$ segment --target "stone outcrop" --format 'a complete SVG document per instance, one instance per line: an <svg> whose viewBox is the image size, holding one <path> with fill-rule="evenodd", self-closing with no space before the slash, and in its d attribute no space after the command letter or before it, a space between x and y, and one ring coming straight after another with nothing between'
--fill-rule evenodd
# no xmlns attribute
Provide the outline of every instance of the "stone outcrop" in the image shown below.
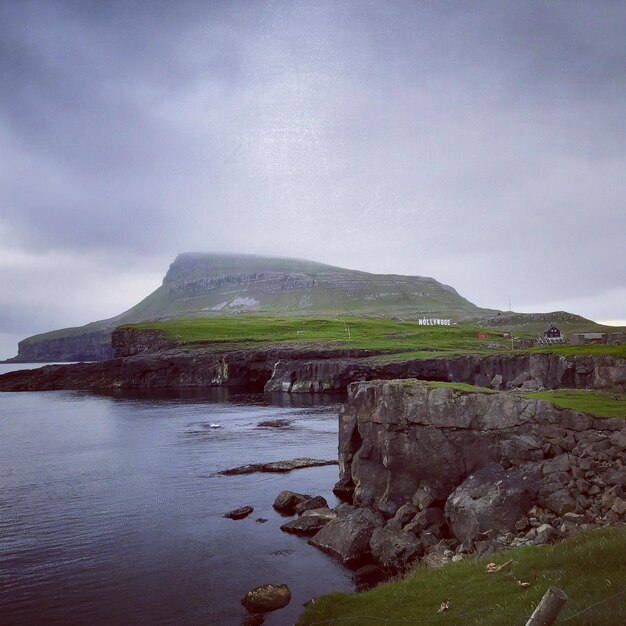
<svg viewBox="0 0 626 626"><path fill-rule="evenodd" d="M63 336L55 336L51 332L47 338L34 337L18 342L18 355L8 361L18 363L34 363L50 361L93 361L112 359L114 352L111 342L111 329L80 333L77 337L70 334Z"/></svg>
<svg viewBox="0 0 626 626"><path fill-rule="evenodd" d="M426 562L474 552L483 553L510 545L551 543L579 528L624 523L626 512L626 423L618 418L596 418L571 410L559 409L547 402L529 399L514 392L470 392L452 387L439 387L416 381L398 380L354 383L349 386L348 401L340 413L339 440L340 480L336 489L357 507L356 511L373 511L387 519L385 525L371 530L370 544L360 549L386 569L399 571L424 550ZM417 540L407 543L407 533ZM330 533L330 524L319 532ZM317 535L311 542L317 546Z"/></svg>
<svg viewBox="0 0 626 626"><path fill-rule="evenodd" d="M380 357L380 362L355 358L332 358L318 359L284 358L274 364L271 377L265 385L265 390L298 393L344 391L350 382L381 379L412 378L423 380L461 382L473 385L501 389L522 388L533 389L583 388L606 389L626 389L626 359L602 355L565 357L554 354L536 354L477 356L462 356L451 358L424 359L384 362L384 357Z"/></svg>
<svg viewBox="0 0 626 626"><path fill-rule="evenodd" d="M256 391L297 393L344 392L351 382L362 380L408 378L435 381L449 381L508 389L518 387L555 389L563 387L626 390L626 359L603 355L566 357L550 354L474 356L384 362L385 356L370 350L350 350L305 348L301 346L265 347L241 349L196 346L192 348L176 345L175 341L163 338L161 334L133 329L121 329L114 334L114 344L119 357L106 362L51 366L29 371L13 372L0 376L0 391L63 389L135 389L235 387ZM367 358L375 355L378 361Z"/></svg>

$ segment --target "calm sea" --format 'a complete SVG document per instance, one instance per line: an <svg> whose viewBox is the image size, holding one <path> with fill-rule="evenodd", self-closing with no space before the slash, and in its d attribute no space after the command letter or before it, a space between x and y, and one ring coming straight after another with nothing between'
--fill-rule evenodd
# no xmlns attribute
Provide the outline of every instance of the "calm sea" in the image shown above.
<svg viewBox="0 0 626 626"><path fill-rule="evenodd" d="M337 466L304 469L285 474L255 474L239 476L215 476L216 471L239 465L305 456L337 458L337 400L222 393L100 395L82 392L0 393L0 624L19 625L240 624L246 614L239 601L251 587L269 582L288 583L293 595L290 606L268 616L267 625L294 624L304 602L319 594L354 589L349 572L299 538L278 530L285 519L274 511L271 503L283 488L325 496L332 507L337 501L330 492L337 477ZM238 522L223 518L224 512L248 504L255 507L251 516ZM293 420L288 429L259 428L258 422L276 418ZM18 367L0 365L0 373Z"/></svg>

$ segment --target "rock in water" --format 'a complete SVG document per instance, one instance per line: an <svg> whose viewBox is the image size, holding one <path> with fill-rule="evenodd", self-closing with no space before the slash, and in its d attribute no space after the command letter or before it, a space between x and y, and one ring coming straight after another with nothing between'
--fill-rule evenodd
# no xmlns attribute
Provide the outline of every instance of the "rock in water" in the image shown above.
<svg viewBox="0 0 626 626"><path fill-rule="evenodd" d="M257 424L257 427L266 428L286 428L290 426L293 420L283 419L276 419L274 420L270 420L262 421Z"/></svg>
<svg viewBox="0 0 626 626"><path fill-rule="evenodd" d="M291 601L291 594L287 585L283 584L276 585L272 584L267 584L256 587L250 591L242 598L241 603L250 613L262 613L277 610L286 606Z"/></svg>
<svg viewBox="0 0 626 626"><path fill-rule="evenodd" d="M296 506L306 501L311 499L311 496L294 492L285 489L284 491L280 492L273 504L273 508L281 513L290 514L295 513Z"/></svg>
<svg viewBox="0 0 626 626"><path fill-rule="evenodd" d="M303 514L306 511L323 508L328 508L328 504L325 498L321 496L316 496L298 504L295 508L295 512L299 515Z"/></svg>
<svg viewBox="0 0 626 626"><path fill-rule="evenodd" d="M351 566L357 565L371 558L370 540L375 528L383 526L384 520L381 514L368 509L357 509L342 516L341 515L327 523L308 543L336 557L346 565Z"/></svg>
<svg viewBox="0 0 626 626"><path fill-rule="evenodd" d="M236 520L242 519L248 516L254 510L252 506L244 506L229 512L224 515L225 518Z"/></svg>
<svg viewBox="0 0 626 626"><path fill-rule="evenodd" d="M337 517L337 513L327 507L317 509L307 510L298 518L280 527L282 531L295 534L308 535L314 535L329 522Z"/></svg>

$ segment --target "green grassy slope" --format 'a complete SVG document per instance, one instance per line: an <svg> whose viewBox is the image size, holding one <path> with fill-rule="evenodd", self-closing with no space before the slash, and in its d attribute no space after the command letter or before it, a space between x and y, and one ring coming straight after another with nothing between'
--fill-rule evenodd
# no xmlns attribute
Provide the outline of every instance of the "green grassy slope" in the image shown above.
<svg viewBox="0 0 626 626"><path fill-rule="evenodd" d="M300 626L332 623L344 626L361 626L365 624L388 623L415 623L476 624L495 626L525 624L544 593L552 585L565 591L569 598L558 619L574 626L590 625L617 626L623 624L626 613L626 585L624 577L624 555L626 551L626 528L614 528L589 531L552 546L522 547L477 559L470 559L435 569L419 566L403 579L381 585L366 593L356 594L335 593L318 598L305 609L298 622ZM495 573L486 573L487 562L502 564L510 559L512 563ZM446 613L437 613L444 600L450 601ZM526 587L520 586L517 581L531 583Z"/></svg>

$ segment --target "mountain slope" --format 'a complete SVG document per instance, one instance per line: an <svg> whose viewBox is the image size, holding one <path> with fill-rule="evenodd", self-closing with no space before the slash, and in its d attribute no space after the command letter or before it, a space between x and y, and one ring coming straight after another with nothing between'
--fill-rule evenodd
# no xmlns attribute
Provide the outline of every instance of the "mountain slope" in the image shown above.
<svg viewBox="0 0 626 626"><path fill-rule="evenodd" d="M453 288L426 277L373 274L303 260L242 255L186 253L178 255L171 265L160 287L131 309L116 317L75 328L63 329L30 337L19 343L18 361L75 360L99 360L111 356L110 333L118 324L184 317L233 315L242 312L269 315L377 315L413 319L420 317L445 317L456 321L489 317L497 312L478 307L459 295Z"/></svg>

